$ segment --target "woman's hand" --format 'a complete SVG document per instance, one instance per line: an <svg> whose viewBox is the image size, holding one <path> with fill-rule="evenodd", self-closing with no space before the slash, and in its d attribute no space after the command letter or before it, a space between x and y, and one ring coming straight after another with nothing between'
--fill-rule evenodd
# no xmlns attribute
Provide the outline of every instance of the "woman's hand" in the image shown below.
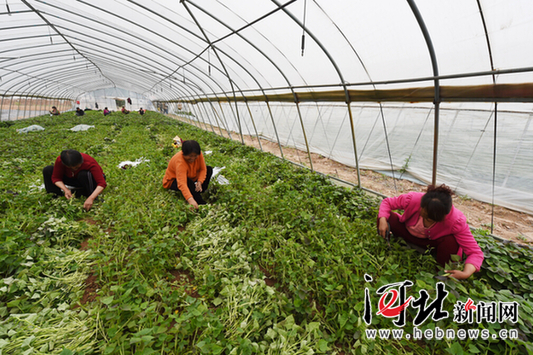
<svg viewBox="0 0 533 355"><path fill-rule="evenodd" d="M386 238L386 234L388 227L388 223L386 218L385 217L381 217L379 220L378 231L380 236L381 236L384 238Z"/></svg>
<svg viewBox="0 0 533 355"><path fill-rule="evenodd" d="M196 209L200 208L199 207L197 203L193 197L190 197L187 201L188 203Z"/></svg>
<svg viewBox="0 0 533 355"><path fill-rule="evenodd" d="M84 209L87 211L89 211L93 205L94 203L94 198L88 197L84 203Z"/></svg>
<svg viewBox="0 0 533 355"><path fill-rule="evenodd" d="M202 192L202 184L198 181L196 182L195 183L195 191L198 192Z"/></svg>
<svg viewBox="0 0 533 355"><path fill-rule="evenodd" d="M476 267L472 264L466 263L463 271L457 270L446 270L445 272L450 274L449 276L460 280L469 278L476 270Z"/></svg>

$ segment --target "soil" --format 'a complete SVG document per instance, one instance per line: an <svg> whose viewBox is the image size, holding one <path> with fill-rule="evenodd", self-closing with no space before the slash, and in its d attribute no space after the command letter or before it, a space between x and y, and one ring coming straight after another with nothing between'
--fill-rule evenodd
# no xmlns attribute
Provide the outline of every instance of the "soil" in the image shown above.
<svg viewBox="0 0 533 355"><path fill-rule="evenodd" d="M263 267L259 266L260 270L262 271L265 276L264 281L268 286L273 287L277 284L277 280L273 277L270 271Z"/></svg>
<svg viewBox="0 0 533 355"><path fill-rule="evenodd" d="M495 205L492 219L492 205L487 203L459 196L454 196L453 204L464 213L470 226L474 228L481 228L489 230L492 223L494 227L491 234L496 237L514 241L520 244L533 244L533 216ZM412 191L424 191L425 186L406 180L395 179L373 171L360 169L361 187L384 196L394 196ZM353 184L357 184L357 172L355 168L347 166L318 154L310 153L314 170ZM283 147L283 154L285 159L310 168L307 152L289 147ZM268 152L280 157L281 153L277 143L261 139L261 146L263 151ZM260 149L258 137L243 135L245 144ZM231 132L233 140L241 141L240 136L237 132ZM172 115L168 116L196 125L185 118ZM217 134L221 133L219 127L214 127ZM229 138L227 132L222 130L224 137ZM211 129L210 125L205 125L204 129Z"/></svg>
<svg viewBox="0 0 533 355"><path fill-rule="evenodd" d="M184 270L180 270L174 269L169 272L173 275L173 279L169 281L172 283L176 283L178 288L180 286L185 288L185 292L190 296L194 298L198 298L202 297L197 293L196 286L192 286L195 284L194 276L188 271Z"/></svg>
<svg viewBox="0 0 533 355"><path fill-rule="evenodd" d="M92 238L90 237L86 238L82 243L81 241L80 250L85 251L89 249L89 240Z"/></svg>
<svg viewBox="0 0 533 355"><path fill-rule="evenodd" d="M100 288L99 284L95 281L97 281L97 276L95 275L91 275L86 279L85 284L86 285L84 294L81 300L80 301L81 304L85 304L89 302L92 302L98 297L97 292Z"/></svg>

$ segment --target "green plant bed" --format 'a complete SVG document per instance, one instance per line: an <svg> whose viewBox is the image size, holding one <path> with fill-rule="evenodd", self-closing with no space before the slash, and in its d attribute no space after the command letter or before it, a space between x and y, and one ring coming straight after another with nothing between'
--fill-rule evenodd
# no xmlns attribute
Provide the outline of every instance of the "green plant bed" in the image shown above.
<svg viewBox="0 0 533 355"><path fill-rule="evenodd" d="M0 127L2 145L0 177L0 353L47 354L406 354L532 354L533 284L531 270L532 250L511 244L504 244L476 231L475 236L488 255L481 271L466 281L447 280L431 255L422 255L393 239L389 248L374 230L379 201L361 191L335 186L326 178L283 161L273 156L150 111L143 116L133 112L126 116L117 112L104 118L101 112L89 111L81 118L69 112L58 117L41 116ZM53 199L42 190L42 167L52 164L62 149L72 148L92 155L103 168L109 185L89 212L83 211L83 199ZM213 180L206 195L209 204L193 212L180 194L162 189L162 179L169 160L177 151L171 144L175 135L200 142L207 164L226 168L221 172L231 183L224 186ZM436 298L440 281L448 294L441 307L449 317L434 321L431 316L418 326L414 325L418 309L411 305L405 309L405 325L398 327L392 318L377 315L379 296L376 292L381 286L411 280L407 295L418 299L424 291L429 295L428 305ZM477 306L518 302L518 320L460 322L453 317L456 304L471 299ZM399 329L410 335L437 329L490 332L490 339L416 339L370 338L368 330ZM18 134L15 129L39 123L46 131ZM517 330L518 339L491 338L501 330ZM373 309L369 326L365 321L365 290ZM148 160L134 167L119 169L119 163L142 158ZM79 123L96 126L82 133L68 130Z"/></svg>

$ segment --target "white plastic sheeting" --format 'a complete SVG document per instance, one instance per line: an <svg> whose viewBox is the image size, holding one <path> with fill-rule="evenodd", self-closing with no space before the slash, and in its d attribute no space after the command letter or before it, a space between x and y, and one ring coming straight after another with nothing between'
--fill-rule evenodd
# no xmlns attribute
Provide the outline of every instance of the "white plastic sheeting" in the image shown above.
<svg viewBox="0 0 533 355"><path fill-rule="evenodd" d="M372 1L350 0L185 0L181 1L149 0L10 0L0 6L0 119L14 109L14 98L41 98L77 102L90 108L94 101L99 107L112 106L113 101L97 102L102 97L110 99L105 90L121 90L155 102L183 106L183 111L193 113L197 120L244 133L259 134L277 142L320 153L349 165L382 170L404 170L422 182L430 182L435 170L437 182L452 185L459 193L523 211L533 212L532 177L533 150L531 120L533 93L533 3L529 0L448 0L380 0ZM439 144L433 139L437 121ZM406 89L391 96L395 89ZM438 158L434 171L434 152Z"/></svg>
<svg viewBox="0 0 533 355"><path fill-rule="evenodd" d="M0 93L45 95L74 98L83 93L106 88L121 88L146 95L152 100L175 99L217 93L223 97L251 89L261 93L263 89L294 87L309 90L312 86L366 83L432 77L433 71L426 42L408 1L381 0L377 1L275 0L247 1L243 0L163 1L92 0L88 1L54 0L9 0L9 13L6 4L0 4L0 30L2 41L0 53ZM501 1L425 0L412 2L417 5L433 43L440 75L468 74L499 69L521 69L531 67L531 43L533 35L533 4L528 0ZM468 76L450 81L450 85L492 84L492 76ZM522 71L517 75L502 75L497 78L500 83L532 82L532 71ZM398 83L394 87L429 86L431 81ZM305 21L305 47L302 55L301 45Z"/></svg>
<svg viewBox="0 0 533 355"><path fill-rule="evenodd" d="M86 131L90 129L91 128L95 128L95 126L93 125L79 124L69 129L72 131L78 132L79 131Z"/></svg>
<svg viewBox="0 0 533 355"><path fill-rule="evenodd" d="M494 104L471 104L457 103L442 105L440 115L440 129L439 134L440 148L438 153L437 182L449 185L459 194L487 202L492 202L493 165L495 167L494 192L494 203L524 212L533 212L533 126L532 104L500 104L497 115L497 152L494 160ZM395 170L394 177L400 177L402 168L418 181L429 185L432 180L433 130L433 104L379 104L371 103L362 105L353 103L352 108L354 115L359 168L389 172ZM300 104L304 126L311 151L333 159L355 168L355 160L349 120L345 105L321 104ZM279 139L281 145L295 147L305 151L306 147L303 132L295 105L270 103L274 124L268 119L269 113L265 104L249 104L254 118L253 123L244 104L239 105L241 125L244 134L261 137L275 142ZM239 132L239 126L232 121L219 122L218 117L231 115L232 106L224 105L225 114L201 116L200 122Z"/></svg>
<svg viewBox="0 0 533 355"><path fill-rule="evenodd" d="M39 125L30 125L30 126L19 129L17 129L17 132L20 133L26 133L31 132L42 131L46 129Z"/></svg>

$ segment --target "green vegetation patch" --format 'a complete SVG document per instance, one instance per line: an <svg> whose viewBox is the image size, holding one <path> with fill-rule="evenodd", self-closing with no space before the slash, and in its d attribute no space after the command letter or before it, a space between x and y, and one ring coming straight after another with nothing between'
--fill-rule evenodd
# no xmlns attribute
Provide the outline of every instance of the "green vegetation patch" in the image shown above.
<svg viewBox="0 0 533 355"><path fill-rule="evenodd" d="M326 178L295 166L273 156L153 112L104 115L90 110L82 118L68 112L58 117L45 116L0 125L1 155L0 174L0 354L446 354L532 354L533 290L532 249L497 241L477 230L474 234L487 255L482 271L464 282L446 278L430 254L421 255L396 239L388 246L376 233L375 223L379 201L358 190L334 186ZM83 210L83 198L68 200L47 195L42 188L42 167L52 164L63 149L75 149L93 156L103 168L109 185L88 213ZM210 203L194 213L179 193L163 190L162 179L169 160L177 151L171 145L174 136L199 141L208 165L226 168L221 172L231 184L223 185L213 180L205 197ZM434 321L430 315L422 325L413 325L419 309L409 306L405 311L405 323L401 328L392 323L398 319L378 315L379 287L408 280L413 283L405 291L416 299L426 292L429 304L438 297L439 282L448 293L441 307L449 317ZM517 305L517 319L489 322L489 310L480 322L453 316L458 303L470 299L477 305ZM368 330L401 329L411 336L431 329L434 338L370 338ZM438 338L436 330L489 331L490 338ZM44 131L21 134L15 130L35 123L45 127ZM121 161L148 160L125 169L117 168ZM95 125L87 131L75 132L68 130L78 124ZM365 308L370 303L373 309L370 324L365 323ZM501 339L502 329L518 338Z"/></svg>

